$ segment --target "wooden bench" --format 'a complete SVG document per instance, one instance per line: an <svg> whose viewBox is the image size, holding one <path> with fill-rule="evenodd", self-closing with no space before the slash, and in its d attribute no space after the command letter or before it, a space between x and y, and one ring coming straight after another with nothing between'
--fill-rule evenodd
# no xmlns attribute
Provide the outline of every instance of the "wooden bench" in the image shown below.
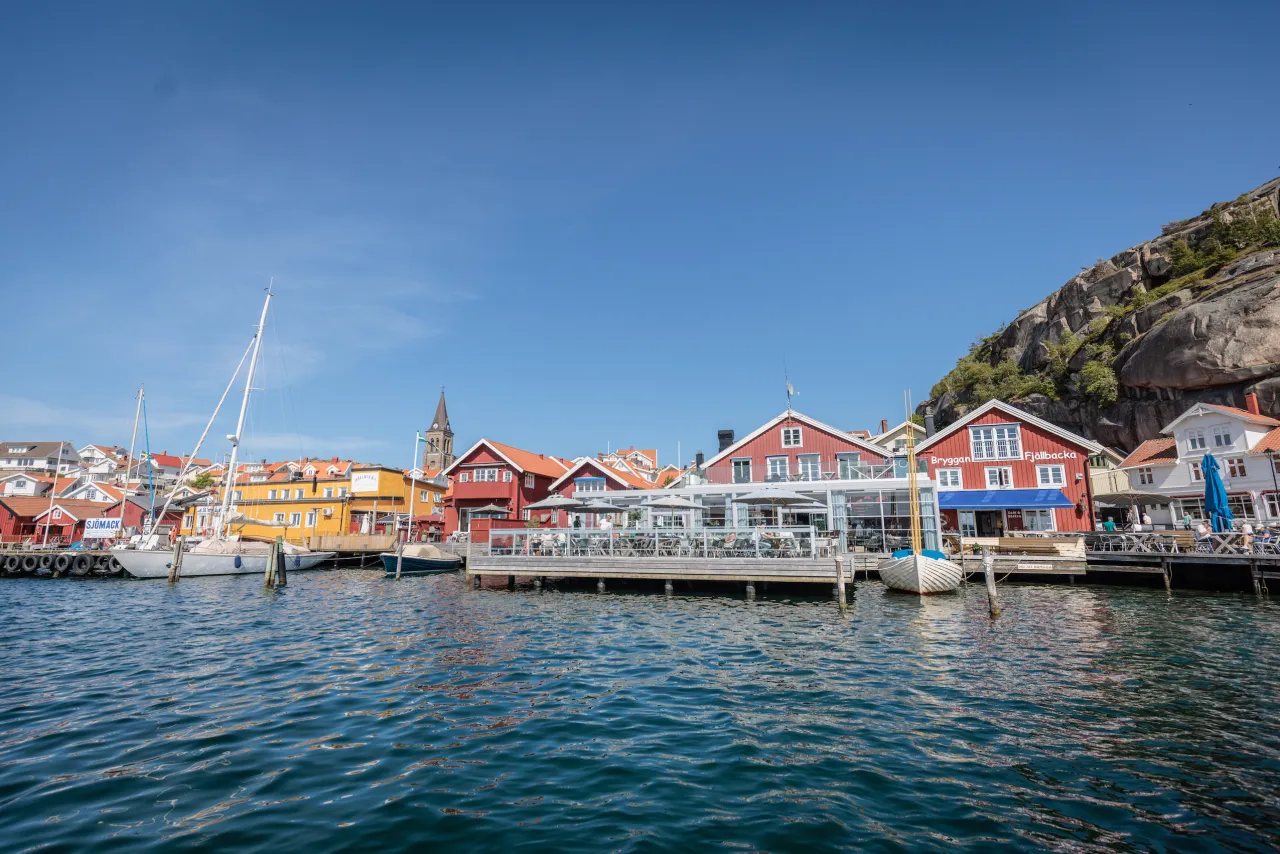
<svg viewBox="0 0 1280 854"><path fill-rule="evenodd" d="M1003 554L1018 554L1032 556L1044 556L1085 557L1085 547L1083 538L1077 537L1003 537L998 540L997 552Z"/></svg>

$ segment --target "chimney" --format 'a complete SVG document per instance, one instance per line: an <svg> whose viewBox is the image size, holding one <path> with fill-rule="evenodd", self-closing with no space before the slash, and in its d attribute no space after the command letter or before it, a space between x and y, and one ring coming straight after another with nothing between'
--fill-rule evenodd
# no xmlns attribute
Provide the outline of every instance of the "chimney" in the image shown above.
<svg viewBox="0 0 1280 854"><path fill-rule="evenodd" d="M925 425L926 438L931 437L935 434L936 428L934 415L931 411L927 411L924 417Z"/></svg>
<svg viewBox="0 0 1280 854"><path fill-rule="evenodd" d="M695 468L698 470L702 470L705 458L702 451L698 451L695 456Z"/></svg>
<svg viewBox="0 0 1280 854"><path fill-rule="evenodd" d="M1250 392L1245 395L1246 408L1248 412L1254 415L1261 415L1256 393Z"/></svg>
<svg viewBox="0 0 1280 854"><path fill-rule="evenodd" d="M880 430L879 432L881 435L888 432L889 424L887 419L882 419L880 423Z"/></svg>
<svg viewBox="0 0 1280 854"><path fill-rule="evenodd" d="M339 460L337 456L333 456L331 460L332 463L337 463ZM264 462L265 464L265 460L264 458Z"/></svg>
<svg viewBox="0 0 1280 854"><path fill-rule="evenodd" d="M735 432L731 429L719 430L717 434L719 446L719 451L722 452L734 444L735 438Z"/></svg>

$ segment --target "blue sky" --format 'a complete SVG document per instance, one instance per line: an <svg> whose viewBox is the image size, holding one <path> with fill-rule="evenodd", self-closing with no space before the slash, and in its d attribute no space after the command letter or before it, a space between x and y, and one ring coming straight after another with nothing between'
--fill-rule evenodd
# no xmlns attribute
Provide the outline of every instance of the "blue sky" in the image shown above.
<svg viewBox="0 0 1280 854"><path fill-rule="evenodd" d="M1193 214L1280 175L1274 58L1254 36L1280 31L1280 4L940 3L353 4L271 3L10 4L0 15L0 286L6 308L0 437L127 443L137 384L147 383L152 449L189 450L249 338L269 276L277 294L244 452L251 458L333 454L400 464L445 384L460 446L483 436L568 457L630 444L659 447L662 460L713 448L718 427L746 432L782 409L784 359L804 413L851 430L902 419L902 389L921 399L975 338L994 330L1095 260L1157 234L1161 223ZM207 450L222 454L233 406Z"/></svg>

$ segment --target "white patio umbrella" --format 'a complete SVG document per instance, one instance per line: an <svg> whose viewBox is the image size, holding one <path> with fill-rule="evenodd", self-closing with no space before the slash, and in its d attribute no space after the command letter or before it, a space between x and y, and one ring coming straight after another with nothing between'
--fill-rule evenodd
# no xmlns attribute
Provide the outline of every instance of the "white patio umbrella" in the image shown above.
<svg viewBox="0 0 1280 854"><path fill-rule="evenodd" d="M581 502L571 498L558 494L552 494L546 498L525 506L529 509L551 509L555 510L575 508L581 506Z"/></svg>
<svg viewBox="0 0 1280 854"><path fill-rule="evenodd" d="M649 500L643 503L644 506L666 509L703 509L702 505L696 503L676 495L669 495Z"/></svg>
<svg viewBox="0 0 1280 854"><path fill-rule="evenodd" d="M793 507L815 503L812 499L784 489L776 488L764 488L733 499L733 502L751 505L767 505L774 509L775 517L777 517L777 507Z"/></svg>
<svg viewBox="0 0 1280 854"><path fill-rule="evenodd" d="M509 508L490 503L492 504L476 508L471 509L471 514L482 513L493 513L510 514L511 510Z"/></svg>

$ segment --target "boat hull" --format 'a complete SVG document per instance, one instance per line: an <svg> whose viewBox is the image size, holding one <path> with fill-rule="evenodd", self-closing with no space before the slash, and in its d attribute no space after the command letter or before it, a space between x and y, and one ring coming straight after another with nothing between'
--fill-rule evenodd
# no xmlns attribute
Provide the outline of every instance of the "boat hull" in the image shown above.
<svg viewBox="0 0 1280 854"><path fill-rule="evenodd" d="M963 580L963 571L960 566L950 561L919 554L909 554L902 557L884 560L879 567L879 575L884 584L891 589L923 595L955 591Z"/></svg>
<svg viewBox="0 0 1280 854"><path fill-rule="evenodd" d="M401 575L412 575L439 574L460 570L464 561L460 558L438 559L402 556ZM396 576L397 555L393 553L380 553L386 575L391 576Z"/></svg>
<svg viewBox="0 0 1280 854"><path fill-rule="evenodd" d="M204 554L189 552L183 555L181 577L263 574L266 570L268 554ZM172 552L160 550L114 550L113 554L129 575L138 578L167 578L172 560ZM311 552L305 554L289 555L285 557L287 571L311 569L334 556L335 552Z"/></svg>

